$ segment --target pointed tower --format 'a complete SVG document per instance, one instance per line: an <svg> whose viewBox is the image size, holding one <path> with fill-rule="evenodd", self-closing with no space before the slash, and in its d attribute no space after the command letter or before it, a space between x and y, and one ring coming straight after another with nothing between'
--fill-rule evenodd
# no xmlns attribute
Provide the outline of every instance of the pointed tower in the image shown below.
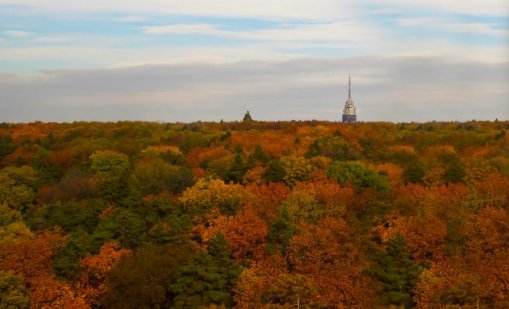
<svg viewBox="0 0 509 309"><path fill-rule="evenodd" d="M354 103L352 99L351 98L351 77L349 76L348 98L345 104L343 111L342 120L343 123L355 123L356 121L356 108Z"/></svg>

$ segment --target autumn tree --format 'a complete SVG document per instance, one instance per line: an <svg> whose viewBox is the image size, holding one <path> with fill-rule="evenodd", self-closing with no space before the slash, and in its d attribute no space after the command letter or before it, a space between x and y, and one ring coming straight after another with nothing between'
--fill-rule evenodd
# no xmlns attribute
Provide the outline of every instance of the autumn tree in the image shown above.
<svg viewBox="0 0 509 309"><path fill-rule="evenodd" d="M125 249L121 249L119 243L112 241L102 245L98 254L96 255L88 255L80 260L80 265L83 270L81 276L76 284L76 289L78 289L78 293L83 296L87 304L94 307L99 305L102 297L106 292L106 278L109 271L116 266L120 258L125 255L129 255L131 252Z"/></svg>
<svg viewBox="0 0 509 309"><path fill-rule="evenodd" d="M141 191L143 195L156 194L163 192L172 192L177 193L182 191L189 186L193 184L193 176L191 172L188 168L169 164L163 161L163 159L158 158L141 161L135 165L133 173L132 180Z"/></svg>
<svg viewBox="0 0 509 309"><path fill-rule="evenodd" d="M8 272L0 271L0 308L16 308L25 309L29 308L30 303L29 292L25 287L23 283L23 279L21 277L17 276L11 271Z"/></svg>
<svg viewBox="0 0 509 309"><path fill-rule="evenodd" d="M0 203L6 203L10 208L22 211L26 209L30 204L34 202L36 195L33 188L29 185L35 182L34 175L35 172L30 167L16 168L9 167L0 170Z"/></svg>
<svg viewBox="0 0 509 309"><path fill-rule="evenodd" d="M321 137L317 139L310 145L308 150L306 153L306 157L325 156L335 160L343 161L344 160L354 160L359 159L360 153L354 149L352 149L346 140L342 136L338 135L329 136Z"/></svg>
<svg viewBox="0 0 509 309"><path fill-rule="evenodd" d="M68 283L55 279L52 274L52 262L54 254L56 248L62 240L61 236L56 233L45 232L39 235L5 243L0 246L0 271L14 271L17 275L22 275L30 292L30 303L34 305L37 304L43 304L48 307L60 307L87 308L85 301Z"/></svg>
<svg viewBox="0 0 509 309"><path fill-rule="evenodd" d="M188 245L166 245L162 246L141 248L134 250L132 255L124 255L119 259L118 263L106 276L106 292L101 299L101 305L107 308L144 308L167 307L173 306L175 294L171 292L171 284L177 279L177 275L193 256L193 250Z"/></svg>
<svg viewBox="0 0 509 309"><path fill-rule="evenodd" d="M386 177L367 167L363 164L359 162L348 162L334 161L327 171L327 176L332 179L336 180L339 184L344 185L348 182L359 188L366 188L370 187L378 191L387 191L389 188L389 184Z"/></svg>
<svg viewBox="0 0 509 309"><path fill-rule="evenodd" d="M276 304L290 306L305 307L310 306L310 307L320 305L313 300L313 299L318 293L315 286L310 281L307 277L299 274L285 274L279 278L273 285L269 287L263 296L262 302L268 304Z"/></svg>
<svg viewBox="0 0 509 309"><path fill-rule="evenodd" d="M282 204L281 207L287 211L290 219L295 223L303 221L314 223L318 222L325 215L326 211L323 207L323 205L320 205L313 195L304 191L293 191Z"/></svg>
<svg viewBox="0 0 509 309"><path fill-rule="evenodd" d="M182 195L180 200L185 208L198 211L200 213L206 212L212 208L216 207L220 209L222 213L229 214L234 214L241 203L246 197L246 193L242 185L234 184L227 184L223 181L218 179L200 179L194 186L187 189Z"/></svg>
<svg viewBox="0 0 509 309"><path fill-rule="evenodd" d="M411 160L406 163L405 162L405 166L403 174L403 179L405 183L419 183L423 181L423 177L425 176L425 169L423 165L420 161L416 160Z"/></svg>
<svg viewBox="0 0 509 309"><path fill-rule="evenodd" d="M102 151L97 151L90 155L90 169L96 173L100 186L101 194L106 200L118 202L124 197L126 196L128 190L127 185L126 177L128 170L130 167L130 162L128 156L122 153L110 150L106 150Z"/></svg>

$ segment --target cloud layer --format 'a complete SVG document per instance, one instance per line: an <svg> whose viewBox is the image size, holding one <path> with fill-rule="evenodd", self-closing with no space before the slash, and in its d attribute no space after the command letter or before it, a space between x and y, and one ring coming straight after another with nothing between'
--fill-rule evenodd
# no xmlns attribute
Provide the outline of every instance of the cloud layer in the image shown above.
<svg viewBox="0 0 509 309"><path fill-rule="evenodd" d="M287 61L259 61L224 64L191 64L153 65L112 69L61 71L49 71L30 77L4 74L0 76L0 121L20 121L125 120L183 121L206 120L238 120L246 110L250 110L254 117L261 120L296 119L315 119L338 120L347 94L347 72L353 72L353 97L358 107L359 119L366 121L417 121L438 120L509 119L509 75L506 69L507 63L503 65L478 62L451 62L442 58L426 57L404 57L392 58L370 57L355 58L329 59L306 58Z"/></svg>
<svg viewBox="0 0 509 309"><path fill-rule="evenodd" d="M359 119L369 121L380 120L403 121L489 119L507 118L509 102L509 2L505 0L468 1L462 0L383 0L348 0L273 0L269 1L231 0L110 0L67 1L59 0L0 0L0 121L27 121L120 120L125 119L175 121L238 119L248 108L257 119L319 119L338 120L346 95L346 78L351 72L354 82L354 99L358 103Z"/></svg>

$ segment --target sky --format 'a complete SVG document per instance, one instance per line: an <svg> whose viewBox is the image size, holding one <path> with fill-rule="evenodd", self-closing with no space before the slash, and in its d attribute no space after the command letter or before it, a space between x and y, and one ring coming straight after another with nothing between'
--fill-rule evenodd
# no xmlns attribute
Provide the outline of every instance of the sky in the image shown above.
<svg viewBox="0 0 509 309"><path fill-rule="evenodd" d="M339 121L348 93L348 75L352 77L352 95L360 121L452 121L509 119L509 0L501 0L242 0L0 0L0 122L61 121L95 120L100 121L139 120L173 122L240 120L248 109L255 120L322 120Z"/></svg>

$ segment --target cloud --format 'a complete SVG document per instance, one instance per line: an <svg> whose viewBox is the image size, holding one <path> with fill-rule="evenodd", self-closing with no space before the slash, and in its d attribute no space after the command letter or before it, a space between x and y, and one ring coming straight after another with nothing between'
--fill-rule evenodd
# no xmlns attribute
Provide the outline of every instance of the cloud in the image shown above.
<svg viewBox="0 0 509 309"><path fill-rule="evenodd" d="M173 24L175 25L153 26L143 27L143 32L150 34L191 34L189 33L198 34L209 34L221 36L225 36L232 35L232 31L222 31L218 30L216 26L212 25L204 24Z"/></svg>
<svg viewBox="0 0 509 309"><path fill-rule="evenodd" d="M446 23L445 25L446 29L455 32L468 33L481 34L497 36L509 36L509 30L501 29L496 28L490 25L482 23Z"/></svg>
<svg viewBox="0 0 509 309"><path fill-rule="evenodd" d="M213 5L207 0L148 0L141 3L136 0L115 0L107 1L17 0L16 11L9 18L33 28L22 28L35 33L20 44L6 38L0 50L0 67L5 71L24 72L42 69L115 67L141 64L197 62L227 62L247 60L282 60L306 56L339 57L357 55L399 56L403 55L442 56L456 59L501 62L508 61L509 45L499 37L507 38L508 29L501 18L494 18L492 26L486 16L500 16L509 5L507 1L491 0L481 1L395 0L380 1L368 0L349 1L343 0L321 0L310 5L309 0L236 1L215 0ZM456 15L450 13L484 16L470 19L483 22L457 23L472 16ZM0 0L0 9L3 3L13 4L15 0ZM426 18L407 18L410 16L431 16Z"/></svg>
<svg viewBox="0 0 509 309"><path fill-rule="evenodd" d="M222 30L218 26L206 24L181 24L143 27L143 32L151 34L196 34L209 35L221 37L248 40L273 41L334 41L339 40L360 41L375 37L377 32L374 28L360 25L351 21L343 21L341 22L313 23L307 24L293 25L289 27L281 27L269 29L257 30L234 31Z"/></svg>
<svg viewBox="0 0 509 309"><path fill-rule="evenodd" d="M436 12L452 13L465 15L480 16L509 16L509 3L505 0L492 0L476 1L454 0L414 0L410 1L406 0L384 0L384 6L391 7L397 7L418 8L422 10L432 10ZM370 2L375 4L379 1L363 1L366 2Z"/></svg>
<svg viewBox="0 0 509 309"><path fill-rule="evenodd" d="M147 18L143 16L129 15L131 16L124 16L116 19L117 21L126 22L141 22L146 21Z"/></svg>
<svg viewBox="0 0 509 309"><path fill-rule="evenodd" d="M59 43L69 41L69 37L53 36L42 36L34 39L34 41L38 42L39 43Z"/></svg>
<svg viewBox="0 0 509 309"><path fill-rule="evenodd" d="M3 31L3 34L10 37L19 38L26 38L31 36L31 33L25 31L13 30L5 30L7 31Z"/></svg>
<svg viewBox="0 0 509 309"><path fill-rule="evenodd" d="M352 12L363 6L375 6L379 9L383 8L392 9L405 8L472 15L509 16L509 5L507 0L490 0L478 1L450 0L446 1L440 0L385 0L381 6L380 1L368 0L349 1L345 0L326 0L311 2L307 0L279 0L263 1L241 0L214 0L213 5L207 0L175 0L171 1L155 0L146 0L142 2L138 0L113 0L107 1L99 0L77 1L47 0L0 0L0 4L6 4L27 5L35 8L59 12L63 11L108 12L116 11L165 13L206 16L219 16L269 18L280 19L294 18L301 19L316 19L320 20L351 16Z"/></svg>
<svg viewBox="0 0 509 309"><path fill-rule="evenodd" d="M358 107L359 119L367 121L381 120L394 121L455 120L509 118L509 108L507 104L509 75L506 69L508 62L502 65L477 62L452 62L443 58L429 57L357 57L331 59L301 58L284 61L247 61L221 64L197 63L154 65L109 69L61 71L45 71L36 76L0 75L0 120L9 122L39 120L54 121L93 120L119 120L126 119L176 121L239 119L247 109L258 119L272 120L285 119L317 119L340 120L340 112L346 98L347 76L351 71L353 83L353 97Z"/></svg>
<svg viewBox="0 0 509 309"><path fill-rule="evenodd" d="M442 18L430 17L421 17L419 18L405 18L397 19L396 22L399 26L412 27L424 27L436 29L443 31L462 33L479 34L495 36L509 36L509 30L497 28L492 25L485 23L469 23L465 22L461 23L457 22L451 22L447 20Z"/></svg>

